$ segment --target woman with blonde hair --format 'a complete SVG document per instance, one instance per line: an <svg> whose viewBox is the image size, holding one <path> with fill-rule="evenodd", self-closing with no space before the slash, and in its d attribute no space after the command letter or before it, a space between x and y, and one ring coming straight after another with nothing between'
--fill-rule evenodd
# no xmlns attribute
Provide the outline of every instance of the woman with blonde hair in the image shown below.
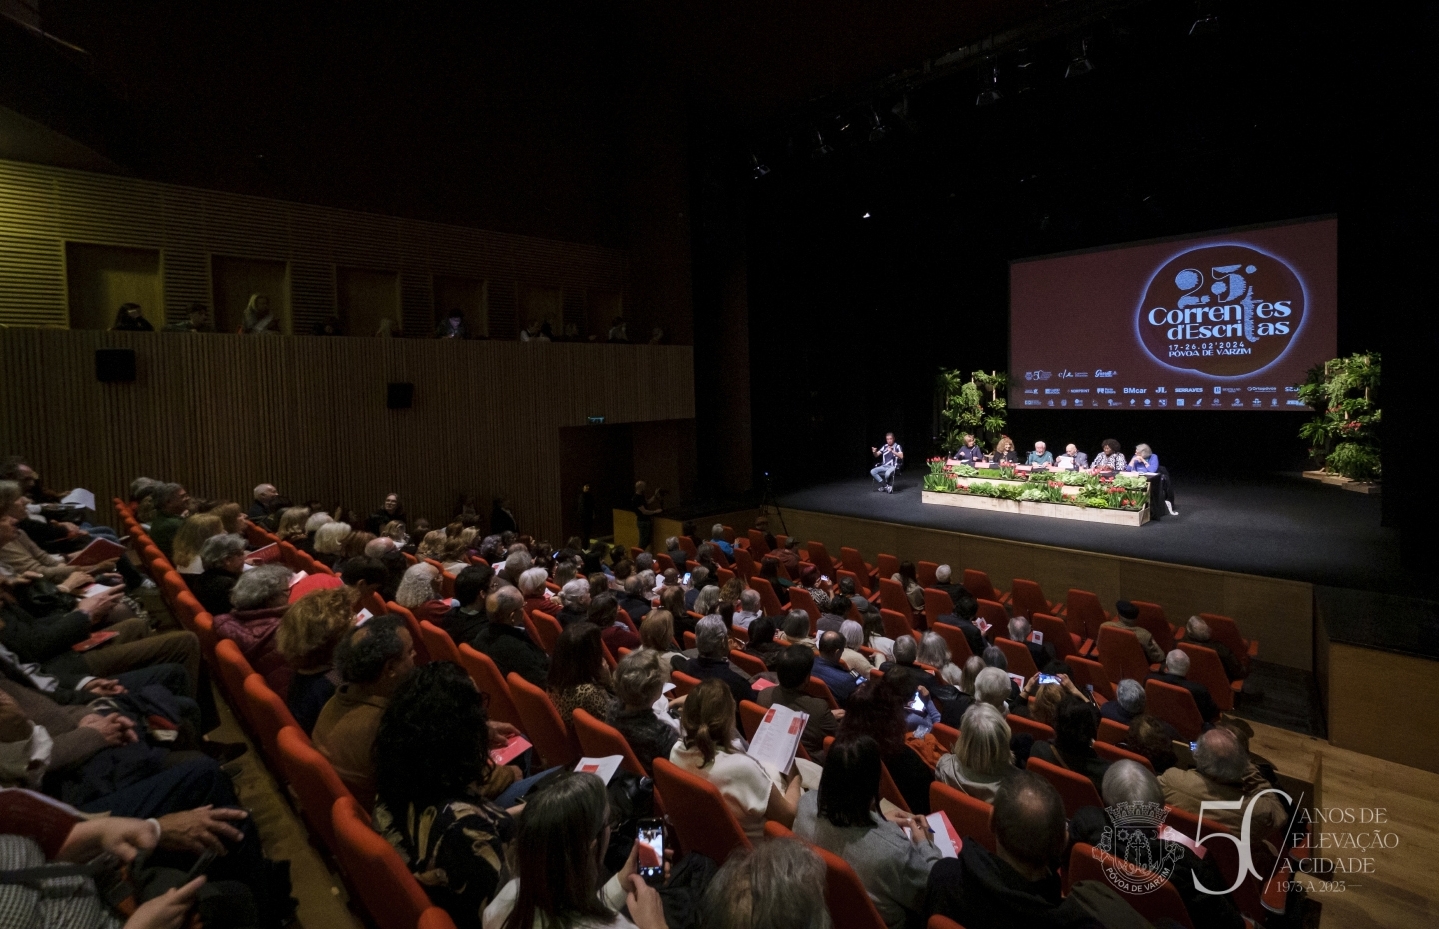
<svg viewBox="0 0 1439 929"><path fill-rule="evenodd" d="M339 559L344 544L354 532L353 528L347 523L340 521L331 521L316 528L313 546L314 557L327 567L334 568Z"/></svg>
<svg viewBox="0 0 1439 929"><path fill-rule="evenodd" d="M765 820L774 820L788 828L792 827L802 788L800 777L794 777L786 784L784 776L771 765L762 762L735 748L735 702L727 684L719 678L708 678L687 695L681 717L682 740L671 750L670 761L689 772L710 781L721 793L727 806L750 839L755 842L763 837Z"/></svg>
<svg viewBox="0 0 1439 929"><path fill-rule="evenodd" d="M311 511L306 507L291 507L282 511L276 532L277 537L282 541L287 541L296 546L306 537L306 524Z"/></svg>
<svg viewBox="0 0 1439 929"><path fill-rule="evenodd" d="M424 535L416 551L416 557L422 560L426 559L439 560L443 554L447 539L445 531L441 529L430 531Z"/></svg>
<svg viewBox="0 0 1439 929"><path fill-rule="evenodd" d="M672 613L665 609L655 609L646 614L640 625L640 637L642 647L658 652L667 670L674 670L673 661L677 657L683 666L687 666L687 660L677 648L674 636L674 626Z"/></svg>
<svg viewBox="0 0 1439 929"><path fill-rule="evenodd" d="M1002 713L989 703L975 703L965 712L959 734L951 752L941 757L935 766L936 779L986 803L993 803L995 794L1005 778L1016 771L1010 747L1011 731Z"/></svg>
<svg viewBox="0 0 1439 929"><path fill-rule="evenodd" d="M314 591L300 598L285 611L276 634L276 648L294 672L286 697L286 703L297 723L307 734L311 732L324 705L335 692L339 679L333 668L334 651L341 638L353 626L355 611L355 593L351 588L340 587Z"/></svg>
<svg viewBox="0 0 1439 929"><path fill-rule="evenodd" d="M224 526L221 518L212 512L194 515L184 520L175 534L172 551L172 563L181 575L198 575L203 573L204 569L200 559L200 553L205 541L214 536L224 534Z"/></svg>
<svg viewBox="0 0 1439 929"><path fill-rule="evenodd" d="M235 502L226 502L217 506L211 511L220 518L226 534L243 534L243 527L245 519L241 505Z"/></svg>

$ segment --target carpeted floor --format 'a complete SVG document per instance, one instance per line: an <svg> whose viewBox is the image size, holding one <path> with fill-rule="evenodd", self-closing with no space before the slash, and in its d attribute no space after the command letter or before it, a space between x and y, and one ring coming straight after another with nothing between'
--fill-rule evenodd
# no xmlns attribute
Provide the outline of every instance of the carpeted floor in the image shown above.
<svg viewBox="0 0 1439 929"><path fill-rule="evenodd" d="M1380 499L1319 484L1290 474L1249 474L1227 478L1191 478L1175 485L1179 517L1165 517L1136 528L922 504L919 472L913 469L898 479L894 495L877 493L868 477L815 486L780 496L780 506L1146 559L1351 588L1432 596L1437 579L1409 577L1400 569L1397 531L1380 527Z"/></svg>

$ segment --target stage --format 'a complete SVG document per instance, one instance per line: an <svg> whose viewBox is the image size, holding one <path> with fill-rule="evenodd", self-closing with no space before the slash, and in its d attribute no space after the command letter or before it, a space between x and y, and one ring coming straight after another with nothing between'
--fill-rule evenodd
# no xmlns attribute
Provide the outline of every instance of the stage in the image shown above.
<svg viewBox="0 0 1439 929"><path fill-rule="evenodd" d="M897 477L894 494L879 494L867 476L786 493L778 499L782 507L1138 559L1346 588L1419 594L1418 582L1400 570L1397 532L1380 527L1380 497L1350 493L1303 479L1297 474L1258 474L1227 478L1186 476L1175 480L1179 517L1161 516L1138 528L921 504L922 469L913 468Z"/></svg>

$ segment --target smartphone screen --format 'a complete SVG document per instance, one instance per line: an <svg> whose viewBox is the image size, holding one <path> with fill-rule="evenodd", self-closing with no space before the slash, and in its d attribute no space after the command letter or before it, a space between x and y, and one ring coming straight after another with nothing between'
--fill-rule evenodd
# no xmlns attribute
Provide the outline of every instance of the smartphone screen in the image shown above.
<svg viewBox="0 0 1439 929"><path fill-rule="evenodd" d="M686 572L683 577L682 581L684 585L689 585L691 580L691 572Z"/></svg>
<svg viewBox="0 0 1439 929"><path fill-rule="evenodd" d="M1061 683L1058 677L1054 675L1040 673L1039 678L1039 684L1057 684Z"/></svg>
<svg viewBox="0 0 1439 929"><path fill-rule="evenodd" d="M915 711L921 713L925 711L924 701L918 692L916 692L909 703L909 708Z"/></svg>
<svg viewBox="0 0 1439 929"><path fill-rule="evenodd" d="M662 820L657 819L644 819L639 822L637 838L638 872L646 880L663 879L664 846L664 832Z"/></svg>

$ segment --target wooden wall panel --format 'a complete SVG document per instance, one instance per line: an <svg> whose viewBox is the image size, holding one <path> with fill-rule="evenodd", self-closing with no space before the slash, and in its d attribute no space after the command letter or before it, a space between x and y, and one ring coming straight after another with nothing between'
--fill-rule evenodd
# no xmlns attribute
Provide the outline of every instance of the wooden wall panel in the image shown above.
<svg viewBox="0 0 1439 929"><path fill-rule="evenodd" d="M131 179L0 159L0 325L67 326L64 259L66 241L161 250L165 270L162 319L181 322L191 302L211 303L211 255L289 262L294 331L303 333L335 311L335 266L395 270L403 276L404 327L432 328L432 275L447 274L491 281L511 295L498 309L503 321L492 334L514 338L514 289L519 281L563 292L568 303L590 290L624 291L628 274L628 255L618 250Z"/></svg>
<svg viewBox="0 0 1439 929"><path fill-rule="evenodd" d="M555 538L561 532L561 500L558 428L585 424L588 415L603 415L610 424L693 418L692 353L690 347L473 342L395 339L244 337L228 334L136 333L0 328L0 454L26 454L52 484L94 489L107 519L110 497L124 494L130 480L141 475L179 481L199 495L248 501L253 485L271 480L294 500L314 499L372 510L389 490L401 493L411 514L436 519L447 517L460 491L474 493L487 511L491 495L503 493L524 527ZM93 351L103 347L130 347L138 353L135 384L99 384L93 377ZM414 408L402 411L386 410L385 389L389 380L415 383Z"/></svg>
<svg viewBox="0 0 1439 929"><path fill-rule="evenodd" d="M1333 745L1429 771L1439 772L1439 672L1439 664L1432 660L1332 642L1328 646L1327 716L1329 740Z"/></svg>
<svg viewBox="0 0 1439 929"><path fill-rule="evenodd" d="M1214 612L1234 617L1244 635L1261 639L1260 659L1308 671L1313 669L1313 613L1311 584L1137 559L786 508L784 515L789 531L803 543L812 539L823 542L834 556L842 544L856 547L870 564L881 551L906 560L927 560L950 564L957 574L965 568L985 569L996 586L1007 589L1015 576L1037 581L1051 600L1063 600L1071 586L1095 592L1110 611L1118 599L1143 599L1162 604L1171 622L1180 623L1198 612ZM724 521L741 531L753 525L754 511L724 514ZM697 519L702 534L714 518ZM770 517L772 531L781 532L779 519Z"/></svg>

